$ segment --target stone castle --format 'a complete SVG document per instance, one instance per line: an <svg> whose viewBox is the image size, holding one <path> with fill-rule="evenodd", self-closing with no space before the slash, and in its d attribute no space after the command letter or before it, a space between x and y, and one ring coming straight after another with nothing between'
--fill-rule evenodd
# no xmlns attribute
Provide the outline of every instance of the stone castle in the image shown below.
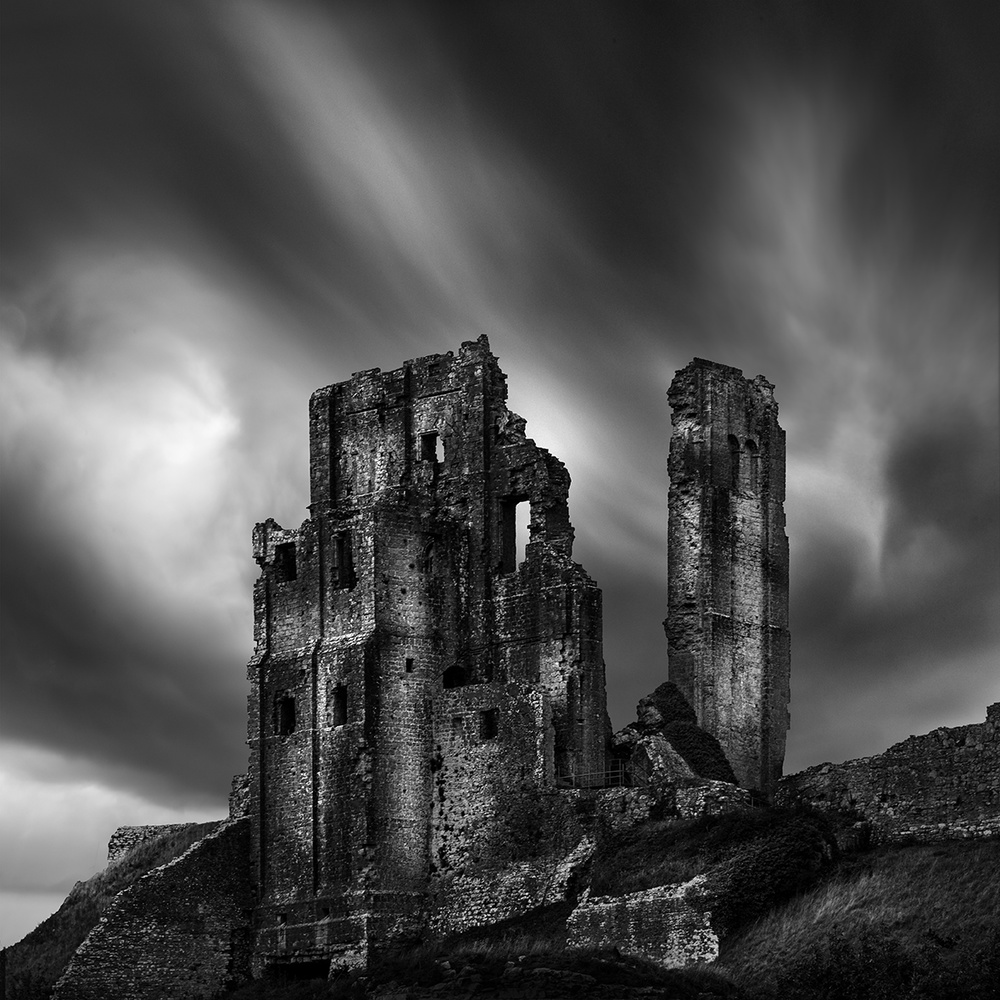
<svg viewBox="0 0 1000 1000"><path fill-rule="evenodd" d="M569 476L563 464L525 435L525 422L506 407L506 380L484 336L453 353L416 359L389 373L374 369L315 392L310 402L310 517L296 530L266 520L253 529L253 555L262 569L254 591L255 651L249 665L248 772L234 782L230 818L183 854L122 892L75 953L53 995L60 1000L165 996L203 997L279 968L309 975L360 963L385 943L493 923L569 897L592 851L595 822L612 828L658 815L687 817L747 806L751 793L838 805L850 792L850 774L802 776L780 785L789 700L788 546L784 528L785 447L771 384L699 358L677 373L668 393L674 419L670 451L667 641L669 682L640 704L638 722L613 735L606 710L600 590L572 556L574 531L568 516ZM633 905L669 923L653 957L668 964L713 957L710 917L675 894L655 894ZM980 790L966 799L973 834L1000 832L996 794L981 779L997 772L998 734L993 713L975 739ZM569 926L583 941L619 940L601 905L581 903ZM113 864L159 831L129 827L111 840ZM937 774L948 774L947 753L936 743ZM676 703L685 721L664 724Z"/></svg>

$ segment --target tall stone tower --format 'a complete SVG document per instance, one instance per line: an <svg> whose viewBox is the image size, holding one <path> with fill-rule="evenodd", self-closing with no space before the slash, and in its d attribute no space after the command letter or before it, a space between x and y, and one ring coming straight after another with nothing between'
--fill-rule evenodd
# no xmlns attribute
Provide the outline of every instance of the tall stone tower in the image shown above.
<svg viewBox="0 0 1000 1000"><path fill-rule="evenodd" d="M533 795L604 773L607 738L600 590L571 556L574 533L568 514L569 476L563 464L524 435L524 420L506 409L506 380L484 336L453 353L418 358L393 371L368 370L314 393L310 402L311 517L298 529L284 530L271 519L254 528L254 554L263 571L255 586L255 654L250 663L249 780L255 908L253 952L257 966L361 961L369 943L419 931L429 890L450 874L511 854L525 833L512 828ZM518 559L517 507L531 508L523 559Z"/></svg>
<svg viewBox="0 0 1000 1000"><path fill-rule="evenodd" d="M790 645L788 626L788 545L784 527L785 435L779 426L772 385L762 376L746 380L740 370L697 358L675 376L669 390L673 428L669 455L668 600L667 635L669 676L691 702L700 725L719 740L741 784L771 794L781 776L788 720Z"/></svg>

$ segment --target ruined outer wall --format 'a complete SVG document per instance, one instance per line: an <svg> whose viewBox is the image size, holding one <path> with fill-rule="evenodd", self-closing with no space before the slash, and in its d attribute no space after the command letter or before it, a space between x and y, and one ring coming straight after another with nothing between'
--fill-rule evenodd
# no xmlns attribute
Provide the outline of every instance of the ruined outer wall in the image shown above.
<svg viewBox="0 0 1000 1000"><path fill-rule="evenodd" d="M53 992L54 1000L191 1000L210 997L246 979L250 961L246 916L252 903L248 868L249 848L249 820L226 823L169 863L148 873L118 895L79 949Z"/></svg>
<svg viewBox="0 0 1000 1000"><path fill-rule="evenodd" d="M669 676L689 699L700 725L719 740L741 785L772 793L781 774L788 723L789 675L788 588L788 549L784 526L785 439L779 424L772 386L761 375L750 381L739 370L697 358L675 376L669 391L673 428L669 454L668 603L667 632Z"/></svg>
<svg viewBox="0 0 1000 1000"><path fill-rule="evenodd" d="M856 811L871 824L877 840L899 840L913 838L924 841L961 837L1000 836L1000 702L988 707L986 722L955 728L940 728L922 736L908 738L876 756L854 760L837 765L822 764L782 779L778 795L780 803L805 802L820 808Z"/></svg>
<svg viewBox="0 0 1000 1000"><path fill-rule="evenodd" d="M142 843L165 834L194 827L196 824L169 824L165 825L139 826L126 826L117 828L109 840L107 860L110 864L120 859Z"/></svg>

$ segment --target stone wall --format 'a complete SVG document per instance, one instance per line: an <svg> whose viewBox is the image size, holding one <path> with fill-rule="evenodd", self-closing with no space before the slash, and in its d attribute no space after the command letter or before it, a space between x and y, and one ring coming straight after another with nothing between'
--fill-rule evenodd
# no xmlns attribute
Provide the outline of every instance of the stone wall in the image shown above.
<svg viewBox="0 0 1000 1000"><path fill-rule="evenodd" d="M718 739L740 784L771 795L781 774L788 723L789 676L788 587L788 544L784 529L785 439L779 424L772 386L761 376L746 380L740 370L697 358L677 374L669 389L673 428L669 453L668 542L668 616L666 622L669 676L694 708L699 726Z"/></svg>
<svg viewBox="0 0 1000 1000"><path fill-rule="evenodd" d="M196 824L166 824L168 825L135 826L126 826L117 828L109 840L107 860L109 864L117 861L141 844L161 835L193 827Z"/></svg>
<svg viewBox="0 0 1000 1000"><path fill-rule="evenodd" d="M777 800L783 804L805 802L821 809L846 813L870 824L874 840L897 841L912 838L923 841L963 837L1000 836L1000 702L989 706L985 722L954 728L940 728L922 736L908 738L879 755L838 764L821 764L782 779Z"/></svg>
<svg viewBox="0 0 1000 1000"><path fill-rule="evenodd" d="M168 864L147 873L118 895L78 950L53 993L54 1000L189 1000L210 997L247 979L250 966L250 939L247 926L251 898L249 872L249 820L227 822Z"/></svg>
<svg viewBox="0 0 1000 1000"><path fill-rule="evenodd" d="M529 861L516 862L499 869L487 869L440 879L436 883L434 894L434 907L429 926L435 934L453 934L473 927L490 925L525 914L536 908L565 900L572 892L577 880L594 853L594 842L588 837L584 837L566 856L553 855Z"/></svg>
<svg viewBox="0 0 1000 1000"><path fill-rule="evenodd" d="M576 949L603 949L615 947L624 955L641 957L669 968L679 968L693 963L714 961L719 955L719 940L712 928L709 901L704 892L705 876L700 875L683 884L663 886L622 896L585 898L571 914L567 924L567 946Z"/></svg>

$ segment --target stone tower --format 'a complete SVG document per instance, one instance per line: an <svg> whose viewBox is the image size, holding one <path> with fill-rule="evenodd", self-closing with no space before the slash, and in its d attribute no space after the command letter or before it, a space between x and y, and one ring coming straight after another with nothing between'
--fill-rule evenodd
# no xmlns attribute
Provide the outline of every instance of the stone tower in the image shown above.
<svg viewBox="0 0 1000 1000"><path fill-rule="evenodd" d="M785 435L779 426L772 385L762 376L746 380L740 370L697 358L675 375L669 390L673 428L669 454L668 601L667 635L669 676L689 699L701 726L718 739L742 785L772 794L781 775L788 722L790 648L788 625L788 544L784 529Z"/></svg>
<svg viewBox="0 0 1000 1000"><path fill-rule="evenodd" d="M509 828L526 796L604 773L607 738L600 590L571 556L574 533L568 515L569 476L563 464L524 435L524 420L506 409L506 379L483 337L447 354L418 358L389 373L374 369L315 392L310 402L311 517L298 529L284 530L271 519L254 528L254 554L263 571L255 586L255 654L250 663L249 783L255 910L253 952L257 969L276 964L363 960L367 945L419 930L433 881L509 851L517 839ZM517 505L531 508L523 561L517 560Z"/></svg>

